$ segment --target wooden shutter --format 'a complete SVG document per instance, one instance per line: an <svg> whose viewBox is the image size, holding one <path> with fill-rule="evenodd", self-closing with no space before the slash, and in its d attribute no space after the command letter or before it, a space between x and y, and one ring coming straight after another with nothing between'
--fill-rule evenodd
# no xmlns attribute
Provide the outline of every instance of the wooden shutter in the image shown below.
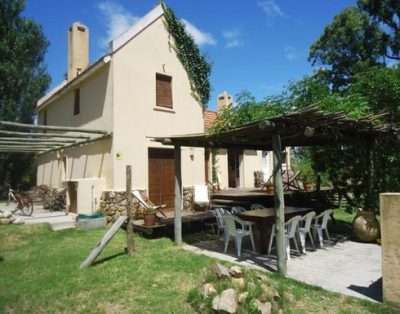
<svg viewBox="0 0 400 314"><path fill-rule="evenodd" d="M159 106L164 107L171 108L173 107L172 96L172 77L160 74L156 74L156 105Z"/></svg>

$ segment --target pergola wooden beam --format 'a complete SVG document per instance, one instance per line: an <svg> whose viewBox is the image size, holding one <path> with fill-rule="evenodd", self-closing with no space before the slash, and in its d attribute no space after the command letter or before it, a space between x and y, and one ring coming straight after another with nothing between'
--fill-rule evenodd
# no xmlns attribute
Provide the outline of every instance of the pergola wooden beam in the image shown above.
<svg viewBox="0 0 400 314"><path fill-rule="evenodd" d="M15 146L20 147L18 146L35 147L45 147L49 148L63 146L63 144L59 143L33 143L15 142L0 141L0 147L4 145L5 146Z"/></svg>
<svg viewBox="0 0 400 314"><path fill-rule="evenodd" d="M26 124L14 122L6 121L0 121L0 126L5 126L19 128L35 130L51 130L55 131L72 132L84 133L101 134L107 134L107 131L102 130L88 129L87 129L76 127L55 126L39 125Z"/></svg>
<svg viewBox="0 0 400 314"><path fill-rule="evenodd" d="M68 139L64 139L44 138L30 138L10 137L1 137L0 135L0 141L5 142L30 142L34 143L38 142L43 143L64 143L62 144L69 143L76 143L77 141L78 140Z"/></svg>
<svg viewBox="0 0 400 314"><path fill-rule="evenodd" d="M22 132L12 131L0 130L0 134L9 135L9 136L28 137L39 137L48 138L52 137L57 138L80 139L90 139L90 136L84 135L80 135L72 134L68 135L55 133L42 133Z"/></svg>

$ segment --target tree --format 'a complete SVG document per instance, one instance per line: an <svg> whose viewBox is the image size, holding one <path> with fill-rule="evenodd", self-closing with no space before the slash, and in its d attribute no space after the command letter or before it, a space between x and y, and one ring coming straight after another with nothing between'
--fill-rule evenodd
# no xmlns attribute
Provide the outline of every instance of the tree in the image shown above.
<svg viewBox="0 0 400 314"><path fill-rule="evenodd" d="M370 19L369 15L361 11L355 7L348 7L334 17L332 23L327 25L319 38L311 46L308 59L314 65L319 64L324 66L328 66L327 72L334 91L344 91L348 86L350 78L355 74L368 67L384 64L382 56L385 56L384 35L377 22Z"/></svg>
<svg viewBox="0 0 400 314"><path fill-rule="evenodd" d="M34 116L34 108L37 101L45 92L50 82L50 78L43 63L48 44L41 27L34 20L21 16L25 6L25 0L0 0L0 120L14 121L32 124ZM7 154L0 153L0 182L7 181L13 184L32 181L33 155Z"/></svg>
<svg viewBox="0 0 400 314"><path fill-rule="evenodd" d="M383 35L382 39L386 50L385 57L396 60L400 60L400 2L395 0L358 0L357 2L359 9L366 13L370 16L372 20L376 21L385 26L381 28Z"/></svg>

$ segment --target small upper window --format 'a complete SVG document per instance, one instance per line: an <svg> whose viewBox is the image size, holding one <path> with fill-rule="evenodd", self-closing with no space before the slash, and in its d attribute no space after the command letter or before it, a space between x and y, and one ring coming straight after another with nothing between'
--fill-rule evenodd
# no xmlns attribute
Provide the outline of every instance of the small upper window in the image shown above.
<svg viewBox="0 0 400 314"><path fill-rule="evenodd" d="M159 106L164 107L171 108L173 107L172 96L172 77L165 75L156 73L156 105Z"/></svg>
<svg viewBox="0 0 400 314"><path fill-rule="evenodd" d="M47 125L47 110L44 110L43 113L43 125Z"/></svg>
<svg viewBox="0 0 400 314"><path fill-rule="evenodd" d="M80 89L76 89L74 92L74 115L78 115L80 112Z"/></svg>

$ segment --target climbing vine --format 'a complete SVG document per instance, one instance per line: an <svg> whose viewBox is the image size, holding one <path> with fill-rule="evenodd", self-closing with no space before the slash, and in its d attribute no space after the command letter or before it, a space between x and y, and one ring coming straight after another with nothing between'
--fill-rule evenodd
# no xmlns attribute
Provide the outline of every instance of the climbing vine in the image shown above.
<svg viewBox="0 0 400 314"><path fill-rule="evenodd" d="M202 106L205 110L208 102L209 102L211 89L209 78L212 66L207 60L206 56L201 53L199 48L192 37L187 33L184 22L178 20L172 9L162 2L162 5L165 13L166 27L173 38L175 43L174 48L178 57L187 73L190 81L193 96Z"/></svg>

